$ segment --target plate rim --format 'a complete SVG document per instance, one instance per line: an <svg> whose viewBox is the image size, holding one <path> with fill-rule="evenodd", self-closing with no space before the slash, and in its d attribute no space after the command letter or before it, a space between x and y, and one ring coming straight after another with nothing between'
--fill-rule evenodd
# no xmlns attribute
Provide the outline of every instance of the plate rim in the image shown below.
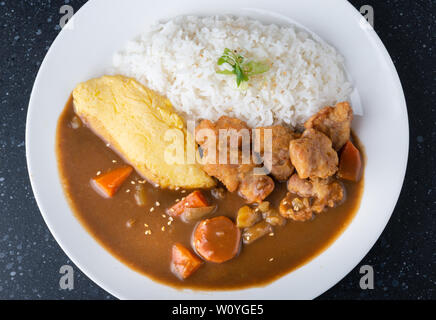
<svg viewBox="0 0 436 320"><path fill-rule="evenodd" d="M37 93L40 77L46 65L47 57L53 54L53 49L66 30L61 30L51 45L42 62L34 82L29 102L26 120L26 132L25 136L26 148L26 159L29 176L33 192L39 209L48 228L55 239L64 252L77 267L90 279L99 286L116 297L123 299L127 298L112 288L107 287L100 279L86 269L84 265L76 259L75 255L71 251L67 249L60 236L56 231L44 209L42 203L38 190L37 184L32 175L33 166L32 161L31 147L29 145L32 126L28 124L31 123L32 112L34 105L35 96ZM373 233L374 235L371 245L367 248L361 258L357 261L347 263L353 266L337 280L335 279L331 281L330 285L319 290L313 297L314 298L327 291L342 279L367 255L381 235L393 213L403 187L408 163L410 136L407 105L400 78L393 62L387 50L382 41L374 31L372 37L377 42L377 46L383 54L385 62L387 62L395 83L395 88L401 95L401 106L405 116L405 129L407 132L407 138L404 142L404 149L406 150L402 164L402 171L400 177L402 183L398 185L395 191L395 199L389 214L387 214L384 224L379 226L379 230ZM82 13L97 0L86 2L74 15ZM356 16L361 14L346 0L340 0L350 7ZM242 291L247 289L240 290L231 290L231 292ZM207 296L201 299L206 299L211 298ZM324 252L329 249L330 246L323 251ZM257 289L263 287L255 287Z"/></svg>

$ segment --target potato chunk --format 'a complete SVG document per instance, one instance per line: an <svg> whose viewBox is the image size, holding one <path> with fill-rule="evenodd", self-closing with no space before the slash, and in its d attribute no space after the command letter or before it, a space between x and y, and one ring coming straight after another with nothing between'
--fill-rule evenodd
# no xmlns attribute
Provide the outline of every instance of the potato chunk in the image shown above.
<svg viewBox="0 0 436 320"><path fill-rule="evenodd" d="M266 222L273 226L284 226L286 223L286 219L282 216L279 213L276 209L270 208L272 209L270 209L262 214L263 217Z"/></svg>
<svg viewBox="0 0 436 320"><path fill-rule="evenodd" d="M250 244L268 234L273 232L273 229L271 225L265 221L261 221L255 225L244 230L242 237L243 239L244 244Z"/></svg>
<svg viewBox="0 0 436 320"><path fill-rule="evenodd" d="M261 215L253 209L248 206L244 206L239 209L237 217L237 227L240 228L247 228L252 226L256 223L261 219Z"/></svg>

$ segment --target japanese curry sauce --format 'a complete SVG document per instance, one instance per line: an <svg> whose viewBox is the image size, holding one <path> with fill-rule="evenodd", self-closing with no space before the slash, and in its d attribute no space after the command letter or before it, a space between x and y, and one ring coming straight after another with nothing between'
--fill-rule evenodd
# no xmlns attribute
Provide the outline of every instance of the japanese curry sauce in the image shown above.
<svg viewBox="0 0 436 320"><path fill-rule="evenodd" d="M98 171L105 172L124 164L123 160L86 126L74 130L70 124L74 114L72 99L70 99L59 120L57 131L57 151L59 167L65 192L76 216L97 241L113 255L131 268L160 282L179 288L216 289L236 289L267 284L306 263L323 251L337 238L352 219L359 207L364 184L363 179L358 183L343 182L346 189L346 199L342 205L318 215L310 222L295 222L289 219L284 227L275 227L273 236L265 236L249 245L243 245L239 255L230 261L221 264L205 263L189 279L181 280L171 272L170 265L172 244L179 242L191 249L191 236L196 223L188 224L176 218L169 224L169 217L164 211L190 192L162 190L148 183L143 184L146 189L147 205L139 208L134 199L135 185L130 182L144 180L135 171L122 186L114 197L110 199L105 198L95 191L90 182ZM210 217L224 215L235 221L238 209L246 203L238 195L227 192L224 200L215 200L208 190L203 190L211 203L218 204L218 209ZM276 183L276 188L267 199L277 209L280 201L286 194L286 183ZM151 234L146 235L145 230L150 230ZM128 221L135 221L130 227Z"/></svg>

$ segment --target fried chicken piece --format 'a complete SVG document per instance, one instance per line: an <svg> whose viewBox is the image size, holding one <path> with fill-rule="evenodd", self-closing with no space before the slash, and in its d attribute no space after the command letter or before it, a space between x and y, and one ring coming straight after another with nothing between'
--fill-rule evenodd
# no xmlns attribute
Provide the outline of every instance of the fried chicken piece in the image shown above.
<svg viewBox="0 0 436 320"><path fill-rule="evenodd" d="M195 139L198 144L202 146L202 148L206 149L208 143L212 143L215 144L215 142L208 139L209 135L204 131L209 130L216 136L216 131L215 124L209 120L202 120L197 126L195 130Z"/></svg>
<svg viewBox="0 0 436 320"><path fill-rule="evenodd" d="M251 130L245 122L241 120L235 118L231 118L226 116L221 116L215 124L209 120L202 120L196 128L197 133L202 129L207 129L211 130L215 135L217 142L220 135L220 130L229 130L229 132L230 133L236 133L238 136L238 147L241 147L244 139L243 138L245 134L246 144L251 142L246 138L249 138L251 134ZM198 144L202 145L207 142L205 137L201 135L196 135L196 139ZM229 143L230 137L227 138L229 139L221 141L221 143ZM233 132L230 130L234 130Z"/></svg>
<svg viewBox="0 0 436 320"><path fill-rule="evenodd" d="M239 173L237 164L231 164L229 160L229 155L227 155L227 163L219 164L219 147L217 143L219 136L219 129L222 129L214 123L208 120L202 120L196 129L196 142L201 146L203 154L202 155L203 169L208 175L216 178L223 183L230 192L234 192L238 189L239 183L238 173Z"/></svg>
<svg viewBox="0 0 436 320"><path fill-rule="evenodd" d="M289 149L291 161L295 168L300 178L326 178L336 173L338 169L338 156L336 151L332 147L332 142L325 134L313 129L306 129L300 138L291 141Z"/></svg>
<svg viewBox="0 0 436 320"><path fill-rule="evenodd" d="M343 200L345 195L345 191L343 187L340 183L336 181L331 182L327 179L325 180L317 179L312 182L315 199L312 205L312 210L317 213L321 213L327 207L332 208L340 204Z"/></svg>
<svg viewBox="0 0 436 320"><path fill-rule="evenodd" d="M313 186L311 182L309 180L305 179L300 179L298 175L299 174L293 174L287 183L287 188L289 192L296 194L302 197L312 197L314 193Z"/></svg>
<svg viewBox="0 0 436 320"><path fill-rule="evenodd" d="M284 181L288 179L294 171L294 167L291 162L289 156L289 142L295 138L293 131L286 127L279 125L263 127L256 128L255 133L255 142L258 138L260 143L255 143L254 150L255 152L259 153L263 160L265 166L277 180ZM271 130L272 136L272 146L265 146L264 134L266 130Z"/></svg>
<svg viewBox="0 0 436 320"><path fill-rule="evenodd" d="M215 123L208 120L204 120L196 127L196 140L200 145L203 151L203 169L209 175L215 177L223 183L230 192L239 190L239 194L246 199L250 203L263 201L274 189L274 181L265 174L258 174L253 170L258 167L253 162L250 154L246 155L249 163L243 163L243 155L244 147L248 146L248 151L250 151L251 140L250 137L250 128L243 121L236 119L223 116ZM237 150L232 150L231 138L237 136ZM199 130L202 129L208 129L213 136L206 135ZM221 163L219 155L225 153L223 157L226 158L226 163ZM225 131L220 136L220 130L230 130L228 135L224 135ZM236 155L236 161L233 161L231 153L233 151ZM214 155L212 151L216 151Z"/></svg>
<svg viewBox="0 0 436 320"><path fill-rule="evenodd" d="M293 219L291 220L302 222L310 220L313 218L313 212L311 207L309 198L304 198L296 197L288 192L284 199L280 202L279 209L280 214L284 217L288 219Z"/></svg>
<svg viewBox="0 0 436 320"><path fill-rule="evenodd" d="M209 176L217 178L220 181L225 185L229 192L234 192L237 190L240 183L238 176L239 171L238 170L238 166L234 165L226 164L204 164L203 169Z"/></svg>
<svg viewBox="0 0 436 320"><path fill-rule="evenodd" d="M232 118L225 116L221 116L216 123L216 128L219 132L220 129L230 130L234 130L237 132L238 136L238 147L241 147L243 143L250 143L251 140L246 140L245 142L243 138L244 132L243 132L245 129L245 135L249 137L251 136L251 130L245 122L236 118Z"/></svg>
<svg viewBox="0 0 436 320"><path fill-rule="evenodd" d="M275 185L273 180L268 176L264 174L257 174L253 172L254 167L249 171L244 173L240 173L239 177L240 179L239 194L249 202L253 203L257 202L258 203L262 202L274 189Z"/></svg>
<svg viewBox="0 0 436 320"><path fill-rule="evenodd" d="M287 187L289 192L304 198L309 198L313 200L310 206L311 210L316 213L321 213L327 207L334 207L341 203L345 195L344 187L338 182L331 179L316 179L312 180L304 179L300 179L297 174L294 174L288 181Z"/></svg>
<svg viewBox="0 0 436 320"><path fill-rule="evenodd" d="M306 129L315 129L325 134L332 140L333 148L337 151L341 149L342 147L350 138L351 123L353 118L353 111L348 102L342 102L333 107L325 107L316 114L311 117L304 125Z"/></svg>

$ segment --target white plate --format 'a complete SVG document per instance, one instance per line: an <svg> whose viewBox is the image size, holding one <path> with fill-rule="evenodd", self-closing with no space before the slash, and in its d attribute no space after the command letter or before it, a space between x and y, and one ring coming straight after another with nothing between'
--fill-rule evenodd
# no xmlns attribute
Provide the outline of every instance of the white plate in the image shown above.
<svg viewBox="0 0 436 320"><path fill-rule="evenodd" d="M375 243L389 220L399 195L405 174L408 152L408 121L405 100L399 79L389 55L375 32L364 23L361 15L345 0L307 0L303 1L263 0L224 0L216 1L192 0L177 1L163 0L155 1L133 0L91 0L75 14L73 29L63 29L51 47L41 66L32 91L27 120L26 139L28 167L35 196L43 217L55 238L69 257L85 274L110 293L120 298L139 299L311 299L321 294L339 281L357 265ZM208 292L174 289L157 283L125 266L106 251L89 235L73 215L65 197L60 183L55 153L55 136L57 120L71 92L77 83L96 76L101 76L110 65L112 54L117 51L154 21L170 18L182 14L214 15L219 14L247 15L268 22L286 23L289 18L310 29L339 50L345 56L347 69L352 78L363 108L363 117L356 117L354 127L366 148L367 160L365 174L365 189L360 209L352 222L340 237L326 250L310 262L297 270L264 287L241 290Z"/></svg>

